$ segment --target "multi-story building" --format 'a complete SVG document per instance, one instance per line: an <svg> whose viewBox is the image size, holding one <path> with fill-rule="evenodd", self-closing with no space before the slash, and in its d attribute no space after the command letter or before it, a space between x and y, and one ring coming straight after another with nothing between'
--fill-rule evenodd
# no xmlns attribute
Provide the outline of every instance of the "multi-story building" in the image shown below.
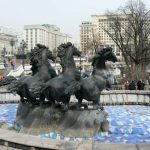
<svg viewBox="0 0 150 150"><path fill-rule="evenodd" d="M112 47L115 53L118 57L121 57L121 52L114 42L111 38L104 30L105 29L109 31L111 34L113 31L111 27L110 28L111 21L111 17L109 18L108 16L104 15L93 15L91 16L92 22L92 24L95 25L96 28L95 29L96 33L98 33L100 38L100 40L102 47ZM123 19L121 20L125 25L125 21L127 20ZM119 17L123 17L125 16L121 16Z"/></svg>
<svg viewBox="0 0 150 150"><path fill-rule="evenodd" d="M113 31L110 26L111 20L108 16L104 15L92 15L91 18L91 22L82 22L80 26L80 44L81 50L85 53L86 51L86 55L90 51L91 47L88 47L89 42L92 38L93 41L97 41L96 40L99 42L100 48L107 47L112 47L115 53L119 59L123 59L121 57L121 52L114 42L113 41L105 31L104 28L108 30L108 31L112 33ZM125 25L126 20L122 15L123 19L121 20Z"/></svg>
<svg viewBox="0 0 150 150"><path fill-rule="evenodd" d="M1 61L3 57L5 57L12 58L17 52L17 46L18 48L17 44L18 46L17 36L3 33L0 33L0 57Z"/></svg>
<svg viewBox="0 0 150 150"><path fill-rule="evenodd" d="M24 39L27 45L27 50L29 51L34 48L36 44L42 44L48 47L49 47L49 49L53 51L55 49L62 43L67 43L65 42L71 41L71 36L67 34L60 32L60 30L57 26L53 25L45 24L43 25L25 25L24 28Z"/></svg>
<svg viewBox="0 0 150 150"><path fill-rule="evenodd" d="M80 47L82 51L84 54L88 54L89 50L90 50L89 43L92 36L92 31L94 27L92 23L93 22L85 21L81 23L80 28Z"/></svg>

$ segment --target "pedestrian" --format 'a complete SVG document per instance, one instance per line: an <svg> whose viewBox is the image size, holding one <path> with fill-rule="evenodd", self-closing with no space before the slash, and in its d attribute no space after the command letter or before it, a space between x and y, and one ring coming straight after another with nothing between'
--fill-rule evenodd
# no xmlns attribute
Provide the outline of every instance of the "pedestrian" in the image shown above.
<svg viewBox="0 0 150 150"><path fill-rule="evenodd" d="M137 85L137 89L140 90L141 90L142 81L140 80L138 80Z"/></svg>
<svg viewBox="0 0 150 150"><path fill-rule="evenodd" d="M0 71L0 80L4 79L3 78L3 75Z"/></svg>
<svg viewBox="0 0 150 150"><path fill-rule="evenodd" d="M140 90L144 90L145 84L144 80L142 80L141 85L141 86Z"/></svg>
<svg viewBox="0 0 150 150"><path fill-rule="evenodd" d="M127 80L124 85L125 90L129 90L129 81Z"/></svg>
<svg viewBox="0 0 150 150"><path fill-rule="evenodd" d="M136 85L134 80L133 79L129 85L129 90L136 90Z"/></svg>
<svg viewBox="0 0 150 150"><path fill-rule="evenodd" d="M13 61L12 60L10 61L12 68L13 70Z"/></svg>
<svg viewBox="0 0 150 150"><path fill-rule="evenodd" d="M12 58L11 63L12 68L14 71L16 63L14 59L13 60Z"/></svg>

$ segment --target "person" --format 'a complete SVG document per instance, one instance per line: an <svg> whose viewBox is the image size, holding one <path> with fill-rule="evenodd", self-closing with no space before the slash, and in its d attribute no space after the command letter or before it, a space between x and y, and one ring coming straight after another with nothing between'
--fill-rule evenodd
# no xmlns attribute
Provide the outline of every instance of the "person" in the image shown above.
<svg viewBox="0 0 150 150"><path fill-rule="evenodd" d="M125 90L129 90L129 81L127 80L124 85L125 89Z"/></svg>
<svg viewBox="0 0 150 150"><path fill-rule="evenodd" d="M16 62L13 58L11 61L11 65L13 70L15 69Z"/></svg>
<svg viewBox="0 0 150 150"><path fill-rule="evenodd" d="M136 85L134 80L132 80L132 81L129 85L129 90L136 90Z"/></svg>
<svg viewBox="0 0 150 150"><path fill-rule="evenodd" d="M0 71L0 80L4 79L3 78L3 75Z"/></svg>
<svg viewBox="0 0 150 150"><path fill-rule="evenodd" d="M142 84L141 80L138 80L137 85L137 89L140 90L141 90L141 86Z"/></svg>
<svg viewBox="0 0 150 150"><path fill-rule="evenodd" d="M145 84L144 80L142 80L141 85L141 86L140 90L144 90Z"/></svg>
<svg viewBox="0 0 150 150"><path fill-rule="evenodd" d="M10 62L13 70L14 70L13 60L10 61L12 62Z"/></svg>

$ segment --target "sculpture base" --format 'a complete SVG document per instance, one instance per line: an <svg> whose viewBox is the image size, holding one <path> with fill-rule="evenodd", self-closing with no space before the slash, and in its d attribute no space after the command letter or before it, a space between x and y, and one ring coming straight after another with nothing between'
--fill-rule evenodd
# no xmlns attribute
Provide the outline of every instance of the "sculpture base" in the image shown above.
<svg viewBox="0 0 150 150"><path fill-rule="evenodd" d="M37 135L45 133L55 132L56 133L61 134L65 136L78 137L91 137L97 133L100 132L107 132L109 129L109 124L107 120L107 113L103 111L97 110L89 110L91 109L83 110L72 110L64 111L60 109L56 108L53 108L49 106L39 107L41 106L34 107L29 104L20 103L17 111L16 122L22 126L20 130L20 132Z"/></svg>

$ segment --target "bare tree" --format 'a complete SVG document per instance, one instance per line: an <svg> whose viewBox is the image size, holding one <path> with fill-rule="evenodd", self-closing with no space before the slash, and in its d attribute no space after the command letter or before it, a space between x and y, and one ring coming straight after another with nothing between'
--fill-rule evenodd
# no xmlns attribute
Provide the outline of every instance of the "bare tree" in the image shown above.
<svg viewBox="0 0 150 150"><path fill-rule="evenodd" d="M91 53L92 55L97 54L97 53L100 49L102 45L100 35L94 30L96 29L91 29L91 33L89 34L91 34L87 44L88 49L92 50L91 51Z"/></svg>
<svg viewBox="0 0 150 150"><path fill-rule="evenodd" d="M123 7L118 9L115 13L109 12L107 12L107 16L109 20L109 28L110 29L103 27L104 31L108 34L118 47L121 51L128 70L127 73L132 79L142 78L144 75L145 68L148 63L149 63L150 59L150 38L149 40L150 34L150 11L146 9L146 8L143 2L139 0L135 0L137 1L128 1L128 3Z"/></svg>

